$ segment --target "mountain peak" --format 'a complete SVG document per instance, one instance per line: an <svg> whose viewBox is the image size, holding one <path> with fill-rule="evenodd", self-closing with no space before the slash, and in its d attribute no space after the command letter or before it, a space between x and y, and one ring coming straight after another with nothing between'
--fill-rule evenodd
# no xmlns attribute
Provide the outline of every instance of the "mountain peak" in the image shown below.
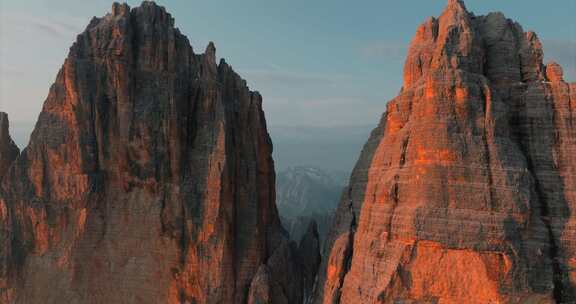
<svg viewBox="0 0 576 304"><path fill-rule="evenodd" d="M467 23L471 14L468 11L463 1L461 0L449 0L444 10L439 19L443 20L444 26L456 25L460 23Z"/></svg>
<svg viewBox="0 0 576 304"><path fill-rule="evenodd" d="M462 22L462 20L467 20L470 14L467 9L463 1L461 0L449 0L440 18L445 20L446 25L455 24Z"/></svg>
<svg viewBox="0 0 576 304"><path fill-rule="evenodd" d="M481 41L475 30L475 25L463 2L459 0L450 0L446 8L439 18L430 18L418 28L409 50L405 66L404 79L404 88L409 88L430 71L451 69L450 70L460 69L476 73L480 73L482 69L482 54L480 49Z"/></svg>
<svg viewBox="0 0 576 304"><path fill-rule="evenodd" d="M0 111L0 143L4 142L5 141L10 138L9 131L9 121L7 113L3 112Z"/></svg>
<svg viewBox="0 0 576 304"><path fill-rule="evenodd" d="M460 0L448 0L448 1L446 9L461 9L467 11L464 1Z"/></svg>
<svg viewBox="0 0 576 304"><path fill-rule="evenodd" d="M128 4L126 3L122 3L114 2L112 5L111 14L114 16L122 16L126 15L130 12L130 8Z"/></svg>
<svg viewBox="0 0 576 304"><path fill-rule="evenodd" d="M145 9L149 11L155 11L159 12L166 13L166 9L162 6L157 4L156 2L146 0L142 2L139 7L137 7L135 8Z"/></svg>
<svg viewBox="0 0 576 304"><path fill-rule="evenodd" d="M11 138L9 134L9 124L8 115L4 112L0 112L0 181L14 160L15 160L19 153L19 150Z"/></svg>
<svg viewBox="0 0 576 304"><path fill-rule="evenodd" d="M207 46L204 54L209 58L210 58L210 62L215 62L216 54L216 49L215 44L211 41L210 41Z"/></svg>
<svg viewBox="0 0 576 304"><path fill-rule="evenodd" d="M3 112L0 112L0 136L4 135L4 133L8 131L8 117L7 113Z"/></svg>

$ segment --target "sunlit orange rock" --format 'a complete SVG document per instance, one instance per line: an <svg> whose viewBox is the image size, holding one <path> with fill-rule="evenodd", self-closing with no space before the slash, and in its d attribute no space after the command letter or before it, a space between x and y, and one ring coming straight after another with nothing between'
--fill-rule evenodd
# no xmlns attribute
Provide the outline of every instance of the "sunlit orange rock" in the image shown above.
<svg viewBox="0 0 576 304"><path fill-rule="evenodd" d="M203 55L194 53L188 40L174 25L174 20L162 7L147 1L132 9L125 4L114 4L110 13L101 18L94 18L75 42L49 93L28 146L9 168L0 191L0 238L1 242L0 303L247 303L249 295L266 293L266 289L248 290L265 278L272 292L282 290L285 303L299 303L303 296L303 283L297 250L283 233L275 205L275 182L271 140L267 132L261 95L249 90L244 80L223 60L217 63L214 45L210 43ZM6 133L4 116L0 116L0 174L5 170ZM270 268L263 279L258 270Z"/></svg>
<svg viewBox="0 0 576 304"><path fill-rule="evenodd" d="M542 46L534 32L524 33L521 26L498 13L476 16L468 12L462 0L450 0L441 17L429 19L419 27L408 53L404 74L404 86L399 96L390 101L380 123L365 146L340 204L327 243L315 290L315 303L576 303L576 135L574 131L576 84L565 83L560 67L556 63L544 67Z"/></svg>
<svg viewBox="0 0 576 304"><path fill-rule="evenodd" d="M563 76L563 71L562 67L558 64L554 62L553 62L546 65L546 75L547 79L551 82L562 82L564 81Z"/></svg>

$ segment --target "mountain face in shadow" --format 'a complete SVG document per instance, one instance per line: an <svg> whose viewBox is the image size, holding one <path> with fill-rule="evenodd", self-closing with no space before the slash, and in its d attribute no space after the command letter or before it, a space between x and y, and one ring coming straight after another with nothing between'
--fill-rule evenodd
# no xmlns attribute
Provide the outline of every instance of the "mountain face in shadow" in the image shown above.
<svg viewBox="0 0 576 304"><path fill-rule="evenodd" d="M315 303L576 303L576 195L576 135L574 131L576 86L563 80L561 67L554 63L544 65L541 43L535 33L523 31L522 27L499 13L477 16L467 11L462 0L450 0L444 13L439 18L430 18L419 27L410 47L404 70L404 85L400 95L389 103L380 123L366 144L338 208L327 242L316 286Z"/></svg>
<svg viewBox="0 0 576 304"><path fill-rule="evenodd" d="M311 286L309 268L299 261L298 247L289 242L281 226L275 203L275 180L271 141L267 131L260 95L248 89L244 82L223 59L217 64L214 45L210 44L202 55L194 53L187 38L175 27L173 18L161 7L145 0L141 6L131 9L125 4L114 4L110 13L101 18L94 18L74 44L48 95L28 145L16 159L3 151L14 148L4 131L4 116L0 116L0 170L6 168L0 192L1 263L0 272L0 298L2 303L300 303L304 297L305 283ZM302 248L314 250L314 232Z"/></svg>
<svg viewBox="0 0 576 304"><path fill-rule="evenodd" d="M8 116L5 112L0 112L0 182L10 167L12 163L18 156L20 151L14 142L10 134L9 130L10 126Z"/></svg>

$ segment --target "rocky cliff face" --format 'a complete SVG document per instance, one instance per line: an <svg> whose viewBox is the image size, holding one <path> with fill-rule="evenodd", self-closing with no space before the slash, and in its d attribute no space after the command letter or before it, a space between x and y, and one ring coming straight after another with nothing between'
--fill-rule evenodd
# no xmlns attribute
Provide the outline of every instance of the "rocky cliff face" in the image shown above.
<svg viewBox="0 0 576 304"><path fill-rule="evenodd" d="M8 215L8 209L2 197L2 193L0 190L0 302L6 302L9 295L9 284L8 269L9 267L8 254L11 249L11 240L9 236L10 226L10 219ZM3 178L13 162L18 156L19 150L11 138L9 132L9 125L8 116L5 112L0 112L0 185Z"/></svg>
<svg viewBox="0 0 576 304"><path fill-rule="evenodd" d="M536 35L498 13L476 16L468 12L461 0L451 0L440 18L431 18L419 27L410 48L405 67L404 86L399 96L389 103L379 125L373 132L356 166L349 186L339 206L324 255L316 290L315 303L574 303L576 299L576 147L575 118L576 85L563 81L561 68L557 64L542 65L542 47Z"/></svg>
<svg viewBox="0 0 576 304"><path fill-rule="evenodd" d="M132 9L126 5L114 4L111 13L101 18L94 18L74 44L50 91L28 146L13 164L3 180L0 203L3 249L0 287L2 303L247 303L251 286L257 286L262 272L271 291L281 290L284 303L298 303L302 296L301 270L295 260L297 252L284 236L275 205L274 165L271 157L272 147L261 106L263 98L256 92L252 92L225 61L216 62L214 45L210 44L204 54L195 55L187 39L174 26L174 20L164 9L151 2ZM265 272L267 265L296 272L289 280L277 271ZM0 145L5 148L5 133L0 131Z"/></svg>

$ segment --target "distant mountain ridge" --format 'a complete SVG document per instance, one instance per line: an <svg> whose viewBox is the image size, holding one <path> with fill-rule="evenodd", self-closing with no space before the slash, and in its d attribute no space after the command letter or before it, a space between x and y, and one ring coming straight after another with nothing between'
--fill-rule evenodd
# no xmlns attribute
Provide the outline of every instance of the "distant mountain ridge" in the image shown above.
<svg viewBox="0 0 576 304"><path fill-rule="evenodd" d="M307 228L312 221L316 221L321 241L325 239L341 194L344 187L344 182L339 177L335 177L321 169L307 166L296 166L280 172L277 175L277 204L280 216L284 227L289 233L291 238L296 241L300 240L306 232Z"/></svg>
<svg viewBox="0 0 576 304"><path fill-rule="evenodd" d="M343 184L337 183L335 179L323 170L313 167L299 166L297 167L292 167L277 174L277 205L281 214L285 216L308 215L315 213L323 213L335 210L340 194L343 188Z"/></svg>

